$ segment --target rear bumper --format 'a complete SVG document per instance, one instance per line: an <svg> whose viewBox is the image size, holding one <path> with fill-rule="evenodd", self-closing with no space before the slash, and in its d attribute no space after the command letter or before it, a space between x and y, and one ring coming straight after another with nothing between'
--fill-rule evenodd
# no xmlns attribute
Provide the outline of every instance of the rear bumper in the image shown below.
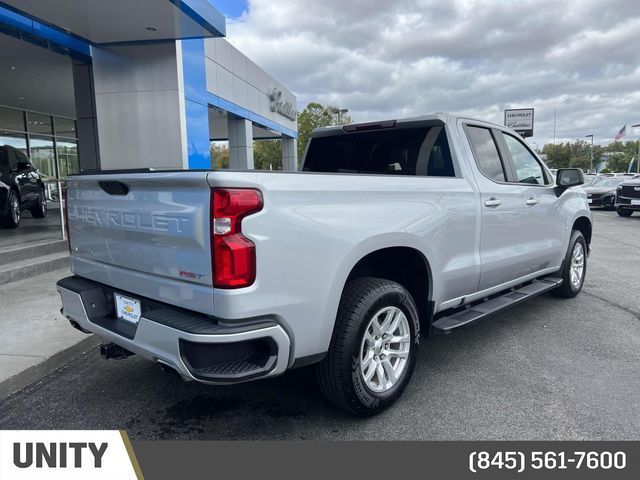
<svg viewBox="0 0 640 480"><path fill-rule="evenodd" d="M80 327L143 357L175 370L185 379L214 384L229 384L278 375L286 370L289 362L291 342L285 330L272 319L259 319L226 325L211 318L171 307L95 282L78 277L67 277L57 282L57 289L61 297L63 306L62 314ZM140 300L142 305L142 315L137 325L116 319L113 298L114 291Z"/></svg>

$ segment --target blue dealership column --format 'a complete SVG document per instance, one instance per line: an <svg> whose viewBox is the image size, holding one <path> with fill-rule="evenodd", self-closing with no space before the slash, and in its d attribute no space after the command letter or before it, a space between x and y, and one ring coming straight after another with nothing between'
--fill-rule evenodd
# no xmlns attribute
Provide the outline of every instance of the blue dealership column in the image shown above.
<svg viewBox="0 0 640 480"><path fill-rule="evenodd" d="M187 147L188 165L189 169L211 169L208 110L206 76L204 39L181 40L182 54L182 62L184 89L185 117L185 139Z"/></svg>

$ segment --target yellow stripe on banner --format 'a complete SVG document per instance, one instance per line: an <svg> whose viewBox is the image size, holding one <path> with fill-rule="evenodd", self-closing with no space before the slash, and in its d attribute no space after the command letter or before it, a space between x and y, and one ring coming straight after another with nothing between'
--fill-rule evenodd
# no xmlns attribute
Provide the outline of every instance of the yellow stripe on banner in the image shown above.
<svg viewBox="0 0 640 480"><path fill-rule="evenodd" d="M122 439L131 462L133 468L136 474L138 480L145 480L143 475L137 458L134 451L127 433L125 430L119 430Z"/></svg>

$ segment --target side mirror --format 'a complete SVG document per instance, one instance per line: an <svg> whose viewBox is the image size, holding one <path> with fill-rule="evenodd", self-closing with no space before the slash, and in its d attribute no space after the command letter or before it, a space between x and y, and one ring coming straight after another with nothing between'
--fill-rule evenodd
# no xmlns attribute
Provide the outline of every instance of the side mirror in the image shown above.
<svg viewBox="0 0 640 480"><path fill-rule="evenodd" d="M571 187L583 185L585 181L584 175L582 170L578 168L566 168L562 169L558 169L556 176L556 194L559 196L566 190Z"/></svg>

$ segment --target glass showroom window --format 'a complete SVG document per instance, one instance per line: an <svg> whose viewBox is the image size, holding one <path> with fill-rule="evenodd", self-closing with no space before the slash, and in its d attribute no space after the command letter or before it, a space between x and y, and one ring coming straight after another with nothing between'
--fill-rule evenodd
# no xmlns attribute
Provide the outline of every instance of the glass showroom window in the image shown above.
<svg viewBox="0 0 640 480"><path fill-rule="evenodd" d="M64 139L56 139L56 146L58 157L60 178L63 179L69 175L79 173L80 170L79 165L77 141Z"/></svg>
<svg viewBox="0 0 640 480"><path fill-rule="evenodd" d="M24 112L17 110L4 107L0 107L0 130L4 130L20 132L25 132L25 127Z"/></svg>
<svg viewBox="0 0 640 480"><path fill-rule="evenodd" d="M30 144L31 161L41 174L45 183L47 191L47 198L52 201L58 200L58 185L56 180L58 176L55 153L54 141L53 138L45 137L30 136L29 142Z"/></svg>
<svg viewBox="0 0 640 480"><path fill-rule="evenodd" d="M29 133L43 134L48 135L53 135L53 127L52 120L51 116L46 115L37 113L27 112L27 128Z"/></svg>
<svg viewBox="0 0 640 480"><path fill-rule="evenodd" d="M54 117L55 137L62 137L74 139L77 138L76 124L75 120L70 119L61 117Z"/></svg>
<svg viewBox="0 0 640 480"><path fill-rule="evenodd" d="M3 130L0 129L0 146L8 145L13 147L27 154L27 142L25 134L16 133Z"/></svg>
<svg viewBox="0 0 640 480"><path fill-rule="evenodd" d="M0 145L8 145L18 149L27 154L27 143L25 131L25 125L24 112L18 110L2 107L0 107Z"/></svg>

